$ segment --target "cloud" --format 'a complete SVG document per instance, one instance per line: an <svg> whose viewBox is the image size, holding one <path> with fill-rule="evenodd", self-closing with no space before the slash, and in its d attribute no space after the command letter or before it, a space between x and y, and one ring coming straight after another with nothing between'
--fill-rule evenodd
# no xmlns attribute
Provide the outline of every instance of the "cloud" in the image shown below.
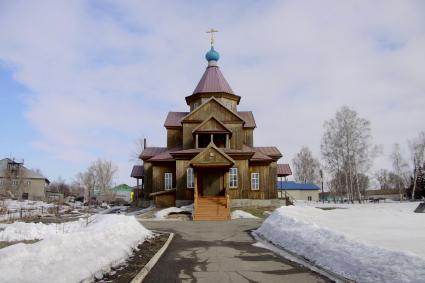
<svg viewBox="0 0 425 283"><path fill-rule="evenodd" d="M425 104L423 67L425 63L425 29L424 4L419 1L375 1L371 2L345 1L296 1L256 2L192 2L90 1L45 1L42 5L35 1L14 1L0 4L0 60L13 67L15 79L31 90L26 117L39 134L32 143L35 147L58 159L85 164L98 156L112 159L121 165L120 180L128 179L129 157L135 139L145 135L151 145L164 145L166 140L163 124L168 110L183 111L187 109L183 99L193 91L206 65L203 56L209 45L205 30L213 26L220 30L215 45L221 55L220 66L231 86L242 99L239 109L253 110L257 121L255 140L256 145L278 145L287 163L305 143L318 157L323 122L331 118L340 106L349 105L358 111L360 116L371 120L375 142L384 145L387 154L395 142L403 143L421 130ZM389 166L387 157L377 161L377 166Z"/></svg>

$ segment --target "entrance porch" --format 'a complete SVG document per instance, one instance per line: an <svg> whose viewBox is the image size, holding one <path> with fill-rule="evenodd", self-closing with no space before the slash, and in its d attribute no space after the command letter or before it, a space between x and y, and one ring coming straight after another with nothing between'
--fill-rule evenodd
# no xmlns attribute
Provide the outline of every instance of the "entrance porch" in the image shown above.
<svg viewBox="0 0 425 283"><path fill-rule="evenodd" d="M233 166L234 162L230 157L220 150L212 143L205 149L191 160L190 164L194 170L194 207L193 220L230 220L230 199L227 187L227 176L229 168Z"/></svg>

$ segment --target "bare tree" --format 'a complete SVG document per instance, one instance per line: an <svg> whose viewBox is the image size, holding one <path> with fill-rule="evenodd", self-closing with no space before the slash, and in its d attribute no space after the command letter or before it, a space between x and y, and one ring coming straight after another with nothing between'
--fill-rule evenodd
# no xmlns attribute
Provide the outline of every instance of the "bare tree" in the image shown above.
<svg viewBox="0 0 425 283"><path fill-rule="evenodd" d="M390 172L386 169L381 169L375 172L375 177L378 182L380 185L380 189L385 190L383 189L388 189L390 186L389 178Z"/></svg>
<svg viewBox="0 0 425 283"><path fill-rule="evenodd" d="M111 190L114 178L118 170L118 168L110 161L99 159L92 164L95 175L97 186L101 193L105 196L108 201L112 200L113 196L112 190Z"/></svg>
<svg viewBox="0 0 425 283"><path fill-rule="evenodd" d="M292 160L294 171L294 177L297 182L306 183L320 183L320 164L318 159L314 158L312 153L307 146L303 146L301 149Z"/></svg>
<svg viewBox="0 0 425 283"><path fill-rule="evenodd" d="M77 174L77 183L81 184L86 190L86 198L89 202L94 195L94 191L97 190L108 200L111 200L113 196L111 188L112 188L113 179L115 178L118 168L110 161L98 159L89 166L85 172Z"/></svg>
<svg viewBox="0 0 425 283"><path fill-rule="evenodd" d="M377 150L371 145L371 133L370 122L363 118L358 117L357 112L345 106L336 113L335 117L324 123L325 132L322 139L321 147L322 155L326 164L326 168L333 177L335 183L331 186L337 189L340 194L344 194L349 201L356 199L362 200L360 184L358 175L365 172L371 167L373 159Z"/></svg>
<svg viewBox="0 0 425 283"><path fill-rule="evenodd" d="M396 183L396 187L399 191L400 197L400 202L402 199L404 189L408 186L408 183L410 179L410 175L408 165L406 161L404 159L401 153L400 146L397 142L396 144L394 144L393 150L390 156L390 157L392 161L392 165L394 172L394 174L398 176L393 178Z"/></svg>
<svg viewBox="0 0 425 283"><path fill-rule="evenodd" d="M425 156L425 132L423 131L419 133L419 134L416 138L410 141L409 142L409 147L414 167L413 186L413 188L411 198L414 199L415 195L416 185L419 173L419 169L424 162Z"/></svg>

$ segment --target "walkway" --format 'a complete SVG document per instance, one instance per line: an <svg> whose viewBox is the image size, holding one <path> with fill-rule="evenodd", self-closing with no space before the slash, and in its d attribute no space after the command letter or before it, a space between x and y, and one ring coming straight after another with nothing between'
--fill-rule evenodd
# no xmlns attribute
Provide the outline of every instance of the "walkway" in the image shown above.
<svg viewBox="0 0 425 283"><path fill-rule="evenodd" d="M176 234L171 244L157 264L151 271L144 282L212 282L216 283L223 282L329 282L331 281L307 269L276 255L272 252L252 245L255 241L250 235L250 231L260 226L262 220L246 219L244 220L222 221L141 221L145 227L152 230L171 231Z"/></svg>

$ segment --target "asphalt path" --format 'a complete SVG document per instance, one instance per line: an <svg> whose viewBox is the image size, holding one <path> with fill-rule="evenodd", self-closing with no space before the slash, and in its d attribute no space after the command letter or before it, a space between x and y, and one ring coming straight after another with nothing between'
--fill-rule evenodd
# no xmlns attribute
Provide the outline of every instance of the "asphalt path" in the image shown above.
<svg viewBox="0 0 425 283"><path fill-rule="evenodd" d="M143 282L212 282L216 283L227 282L331 282L330 280L308 269L275 254L271 251L252 245L256 242L251 235L251 231L261 226L261 220L251 219L241 219L243 220L221 221L141 221L146 228L153 230L168 232L174 232L175 236L167 250Z"/></svg>

